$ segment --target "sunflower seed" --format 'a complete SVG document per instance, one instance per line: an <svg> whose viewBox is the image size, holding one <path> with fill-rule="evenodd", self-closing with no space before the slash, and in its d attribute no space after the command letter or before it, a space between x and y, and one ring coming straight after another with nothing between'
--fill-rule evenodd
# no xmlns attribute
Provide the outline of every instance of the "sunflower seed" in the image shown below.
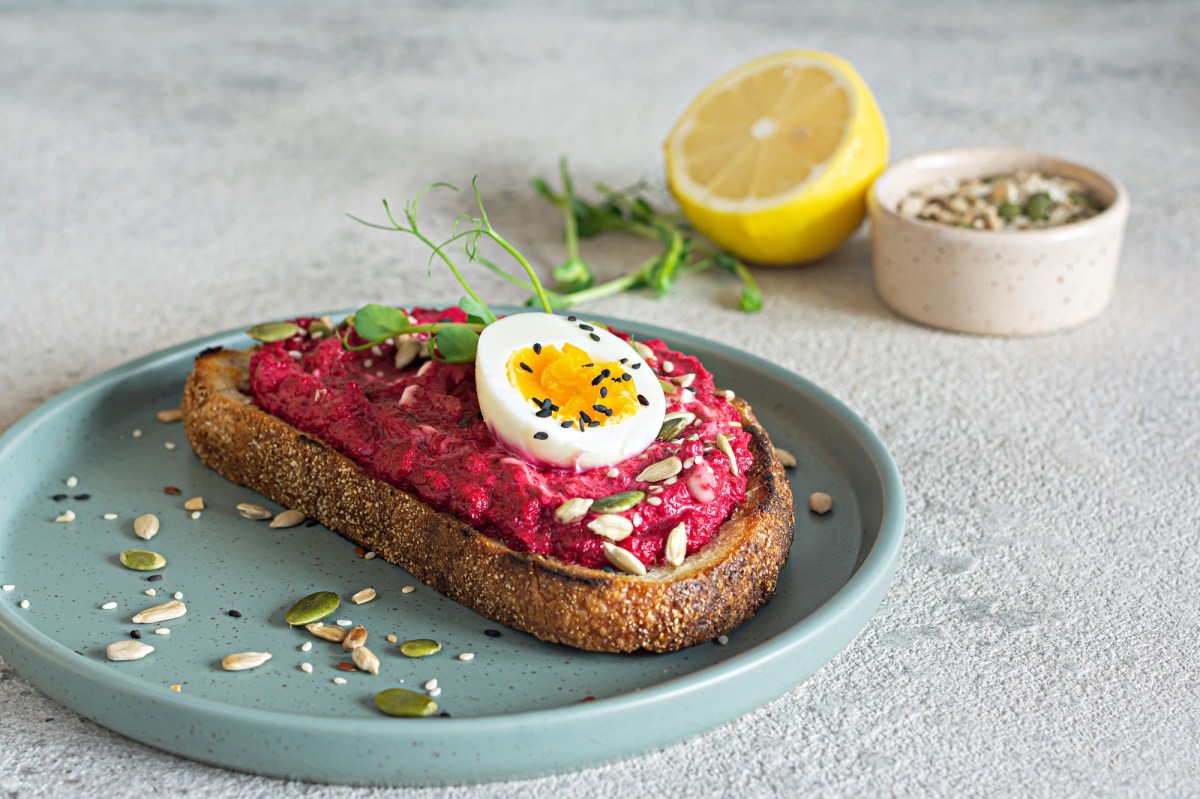
<svg viewBox="0 0 1200 799"><path fill-rule="evenodd" d="M166 558L155 552L143 550L128 550L120 553L119 558L121 563L128 569L142 571L153 571L161 568L166 565Z"/></svg>
<svg viewBox="0 0 1200 799"><path fill-rule="evenodd" d="M590 521L586 527L595 533L613 541L621 541L633 533L633 523L625 517L614 515L604 515Z"/></svg>
<svg viewBox="0 0 1200 799"><path fill-rule="evenodd" d="M288 528L296 526L303 522L306 517L304 513L295 509L290 509L282 512L274 517L269 524L269 528Z"/></svg>
<svg viewBox="0 0 1200 799"><path fill-rule="evenodd" d="M343 649L347 651L352 651L364 645L369 633L363 626L359 625L349 630L342 642Z"/></svg>
<svg viewBox="0 0 1200 799"><path fill-rule="evenodd" d="M597 499L592 504L590 510L596 513L619 513L631 509L644 499L646 495L641 491L632 490L622 492Z"/></svg>
<svg viewBox="0 0 1200 799"><path fill-rule="evenodd" d="M221 662L222 668L227 671L238 671L252 669L262 665L272 657L271 653L265 652L243 652L227 655Z"/></svg>
<svg viewBox="0 0 1200 799"><path fill-rule="evenodd" d="M617 569L626 573L639 576L646 574L646 567L635 555L627 550L605 541L603 547L606 558Z"/></svg>
<svg viewBox="0 0 1200 799"><path fill-rule="evenodd" d="M683 466L681 460L676 456L672 456L664 460L660 461L645 468L635 479L638 481L651 482L655 482L667 479L676 475L682 470Z"/></svg>
<svg viewBox="0 0 1200 799"><path fill-rule="evenodd" d="M630 341L632 348L645 360L655 360L656 356L652 349L646 345L638 341Z"/></svg>
<svg viewBox="0 0 1200 799"><path fill-rule="evenodd" d="M150 540L159 532L160 524L158 517L153 514L148 513L137 517L133 523L133 530L138 537L144 540Z"/></svg>
<svg viewBox="0 0 1200 799"><path fill-rule="evenodd" d="M166 424L178 422L182 419L182 411L178 408L169 409L161 410L156 413L157 419L162 423Z"/></svg>
<svg viewBox="0 0 1200 799"><path fill-rule="evenodd" d="M673 566L680 566L686 557L687 533L686 523L680 523L671 530L667 537L666 541L664 557L667 563Z"/></svg>
<svg viewBox="0 0 1200 799"><path fill-rule="evenodd" d="M729 466L731 473L736 477L739 473L738 464L728 439L723 433L716 434L716 443L721 452L727 456L729 460Z"/></svg>
<svg viewBox="0 0 1200 799"><path fill-rule="evenodd" d="M405 335L395 337L396 347L394 359L394 367L397 369L403 369L412 363L417 357L422 350L422 343L411 336Z"/></svg>
<svg viewBox="0 0 1200 799"><path fill-rule="evenodd" d="M322 620L336 611L340 604L340 598L337 593L326 591L319 591L306 596L297 601L285 614L285 621L292 626L307 625Z"/></svg>
<svg viewBox="0 0 1200 799"><path fill-rule="evenodd" d="M785 468L796 468L798 463L795 455L788 450L775 446L774 450L776 457Z"/></svg>
<svg viewBox="0 0 1200 799"><path fill-rule="evenodd" d="M346 630L335 626L328 626L318 623L305 624L305 629L317 637L335 643L340 643L346 638Z"/></svg>
<svg viewBox="0 0 1200 799"><path fill-rule="evenodd" d="M363 671L373 674L379 674L380 663L379 658L372 653L366 646L360 646L351 651L352 659L356 666Z"/></svg>
<svg viewBox="0 0 1200 799"><path fill-rule="evenodd" d="M201 511L205 509L204 498L200 496L196 496L185 501L184 508L189 511Z"/></svg>
<svg viewBox="0 0 1200 799"><path fill-rule="evenodd" d="M173 600L165 603L147 608L134 615L131 619L132 623L141 624L157 623L181 617L186 614L186 606L178 600Z"/></svg>
<svg viewBox="0 0 1200 799"><path fill-rule="evenodd" d="M393 688L378 693L374 698L375 705L382 712L393 717L422 717L429 716L438 711L438 704L431 698L411 690L400 688Z"/></svg>
<svg viewBox="0 0 1200 799"><path fill-rule="evenodd" d="M593 503L593 499L579 498L572 498L561 504L555 512L555 519L561 524L567 525L575 523L584 517L588 512Z"/></svg>
<svg viewBox="0 0 1200 799"><path fill-rule="evenodd" d="M137 640L129 639L124 639L106 646L106 657L111 661L127 661L140 659L154 651L154 647Z"/></svg>
<svg viewBox="0 0 1200 799"><path fill-rule="evenodd" d="M259 505L252 503L241 503L236 506L237 512L244 518L256 521L270 519L272 516L271 512Z"/></svg>
<svg viewBox="0 0 1200 799"><path fill-rule="evenodd" d="M417 658L429 656L437 653L442 649L441 644L436 641L429 639L415 639L403 642L400 646L401 653L410 658Z"/></svg>
<svg viewBox="0 0 1200 799"><path fill-rule="evenodd" d="M813 492L809 498L809 507L812 512L820 515L824 515L830 512L833 506L833 499L829 494L822 492Z"/></svg>
<svg viewBox="0 0 1200 799"><path fill-rule="evenodd" d="M351 601L360 605L373 600L377 597L376 590L372 587L368 587L357 592L351 596Z"/></svg>
<svg viewBox="0 0 1200 799"><path fill-rule="evenodd" d="M694 373L689 373L673 378L681 388L688 388L693 384L696 377Z"/></svg>

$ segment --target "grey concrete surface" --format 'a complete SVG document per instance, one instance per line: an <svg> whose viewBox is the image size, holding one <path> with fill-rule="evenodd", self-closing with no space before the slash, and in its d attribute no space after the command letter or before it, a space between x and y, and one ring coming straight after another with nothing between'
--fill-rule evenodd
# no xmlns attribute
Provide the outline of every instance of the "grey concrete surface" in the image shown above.
<svg viewBox="0 0 1200 799"><path fill-rule="evenodd" d="M8 3L0 6L0 336L0 431L79 380L166 345L266 318L375 300L453 300L458 295L446 274L425 278L419 245L355 226L343 213L374 214L380 197L404 199L428 181L481 179L498 226L544 264L561 257L557 216L528 191L528 178L552 172L558 154L570 155L580 182L662 181L660 141L690 98L718 73L759 54L796 46L830 49L853 61L874 90L891 128L894 156L953 145L1012 145L1044 150L1110 170L1126 181L1134 202L1115 299L1103 317L1071 333L1017 340L965 337L914 326L890 314L873 294L865 229L829 260L797 270L758 270L768 301L756 317L732 311L736 287L709 274L684 281L669 299L623 294L594 307L612 316L663 321L778 361L845 399L882 435L896 458L910 495L906 543L892 591L861 636L815 676L764 708L702 737L618 764L521 783L424 790L369 790L291 783L210 768L128 741L56 704L0 663L0 797L514 796L1194 796L1200 793L1200 323L1200 135L1200 7L1187 3L768 3L716 1L651 4ZM603 270L614 275L644 250L610 242L593 251ZM447 223L460 208L444 199L430 204L430 224ZM508 285L480 278L481 290L503 301L521 299Z"/></svg>

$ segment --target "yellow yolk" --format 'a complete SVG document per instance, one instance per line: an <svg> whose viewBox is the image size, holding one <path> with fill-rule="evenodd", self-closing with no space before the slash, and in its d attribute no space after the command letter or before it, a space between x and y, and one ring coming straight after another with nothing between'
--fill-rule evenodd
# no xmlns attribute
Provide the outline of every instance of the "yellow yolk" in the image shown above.
<svg viewBox="0 0 1200 799"><path fill-rule="evenodd" d="M538 353L532 346L515 351L508 360L507 369L510 382L529 402L532 410L548 399L553 407L552 416L561 422L571 421L578 425L584 422L584 416L602 426L633 416L639 409L640 404L634 382L623 378L627 366L615 361L602 362L594 360L587 351L566 342L561 349L554 345L541 346ZM608 408L610 415L599 409Z"/></svg>

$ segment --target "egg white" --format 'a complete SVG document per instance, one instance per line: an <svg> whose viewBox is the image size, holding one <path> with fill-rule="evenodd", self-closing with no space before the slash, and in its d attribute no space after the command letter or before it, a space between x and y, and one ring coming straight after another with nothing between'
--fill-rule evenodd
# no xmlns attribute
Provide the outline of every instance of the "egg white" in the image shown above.
<svg viewBox="0 0 1200 799"><path fill-rule="evenodd" d="M645 450L657 438L665 413L665 398L657 376L630 345L596 324L593 331L581 327L583 320L573 321L561 315L536 312L511 315L487 326L481 334L476 359L476 385L481 413L492 434L507 448L532 463L580 471L617 464ZM507 365L512 354L537 342L543 346L571 344L587 352L595 362L627 360L626 369L631 376L636 392L648 400L631 417L582 430L577 425L566 429L553 416L540 418L535 415L537 408L510 380ZM534 438L538 432L547 434L545 439Z"/></svg>

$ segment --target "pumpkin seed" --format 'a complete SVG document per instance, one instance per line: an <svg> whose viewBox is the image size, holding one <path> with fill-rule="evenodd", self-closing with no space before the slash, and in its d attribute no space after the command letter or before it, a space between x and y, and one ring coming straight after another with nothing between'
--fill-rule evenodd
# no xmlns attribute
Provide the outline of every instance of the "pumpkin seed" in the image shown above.
<svg viewBox="0 0 1200 799"><path fill-rule="evenodd" d="M670 531L666 540L664 557L667 563L673 566L678 566L682 564L686 556L687 534L686 523L680 523Z"/></svg>
<svg viewBox="0 0 1200 799"><path fill-rule="evenodd" d="M346 631L340 627L334 626L327 626L320 623L312 623L304 625L307 630L315 636L324 640L336 643L340 643L346 638Z"/></svg>
<svg viewBox="0 0 1200 799"><path fill-rule="evenodd" d="M133 528L136 536L145 540L149 540L160 531L160 522L157 516L147 513L136 518L133 523Z"/></svg>
<svg viewBox="0 0 1200 799"><path fill-rule="evenodd" d="M236 507L237 512L244 518L252 520L261 520L270 519L272 516L271 512L259 505L252 503L239 503Z"/></svg>
<svg viewBox="0 0 1200 799"><path fill-rule="evenodd" d="M120 553L119 557L122 564L128 569L142 571L151 571L159 569L166 565L166 559L161 554L144 550L127 550Z"/></svg>
<svg viewBox="0 0 1200 799"><path fill-rule="evenodd" d="M306 517L304 513L295 509L290 509L282 512L274 517L269 524L269 528L288 528L296 526L303 522Z"/></svg>
<svg viewBox="0 0 1200 799"><path fill-rule="evenodd" d="M738 465L731 446L727 437L722 433L716 434L716 443L721 452L727 456L729 460L729 466L731 473L736 477L739 473Z"/></svg>
<svg viewBox="0 0 1200 799"><path fill-rule="evenodd" d="M638 576L645 575L647 571L645 566L632 552L605 541L603 547L606 557L613 566L623 572Z"/></svg>
<svg viewBox="0 0 1200 799"><path fill-rule="evenodd" d="M572 498L561 504L555 512L555 519L561 524L571 524L583 518L588 512L593 503L593 499L581 498Z"/></svg>
<svg viewBox="0 0 1200 799"><path fill-rule="evenodd" d="M1045 221L1049 216L1049 212L1050 208L1053 203L1049 194L1045 192L1038 192L1031 195L1027 201L1025 209L1026 215L1035 221Z"/></svg>
<svg viewBox="0 0 1200 799"><path fill-rule="evenodd" d="M695 415L689 412L683 411L668 413L665 417L657 437L658 440L665 441L670 441L677 437L681 431L694 421Z"/></svg>
<svg viewBox="0 0 1200 799"><path fill-rule="evenodd" d="M337 593L326 591L319 591L306 596L296 602L285 614L285 619L290 626L307 625L321 620L332 614L340 604L340 599Z"/></svg>
<svg viewBox="0 0 1200 799"><path fill-rule="evenodd" d="M388 715L396 717L420 717L429 716L437 712L438 706L434 700L417 692L401 688L393 688L378 693L374 698L375 704L380 711Z"/></svg>
<svg viewBox="0 0 1200 799"><path fill-rule="evenodd" d="M652 482L657 482L674 476L680 473L682 469L682 461L676 456L672 456L664 460L658 462L647 467L635 478L637 481Z"/></svg>
<svg viewBox="0 0 1200 799"><path fill-rule="evenodd" d="M652 360L656 359L656 355L651 348L641 342L634 340L630 340L630 343L633 349L645 360Z"/></svg>
<svg viewBox="0 0 1200 799"><path fill-rule="evenodd" d="M798 462L795 455L788 450L775 446L774 450L776 457L785 468L797 468Z"/></svg>
<svg viewBox="0 0 1200 799"><path fill-rule="evenodd" d="M150 624L182 617L186 614L186 606L178 600L173 600L142 610L131 618L131 622L138 624Z"/></svg>
<svg viewBox="0 0 1200 799"><path fill-rule="evenodd" d="M251 338L264 343L278 342L293 337L301 332L301 328L293 322L269 322L254 326L245 332Z"/></svg>
<svg viewBox="0 0 1200 799"><path fill-rule="evenodd" d="M635 490L630 490L611 495L594 500L590 508L592 512L605 514L610 513L619 513L631 509L643 500L646 496L644 492Z"/></svg>
<svg viewBox="0 0 1200 799"><path fill-rule="evenodd" d="M621 541L633 533L633 523L627 518L615 515L602 515L593 520L587 525L590 530L612 541Z"/></svg>
<svg viewBox="0 0 1200 799"><path fill-rule="evenodd" d="M352 650L351 655L354 664L360 669L371 674L378 674L380 666L379 658L372 653L366 646L360 646Z"/></svg>
<svg viewBox="0 0 1200 799"><path fill-rule="evenodd" d="M221 661L222 669L229 671L236 671L252 669L260 666L272 657L271 653L265 652L242 652L228 655Z"/></svg>
<svg viewBox="0 0 1200 799"><path fill-rule="evenodd" d="M431 639L415 639L403 642L400 646L400 650L403 655L412 658L426 657L438 653L442 648L440 643Z"/></svg>
<svg viewBox="0 0 1200 799"><path fill-rule="evenodd" d="M154 651L154 647L137 640L125 639L108 645L106 649L106 655L110 661L127 661L140 659Z"/></svg>
<svg viewBox="0 0 1200 799"><path fill-rule="evenodd" d="M665 394L670 395L674 395L678 393L678 387L673 383L659 377L659 382Z"/></svg>

